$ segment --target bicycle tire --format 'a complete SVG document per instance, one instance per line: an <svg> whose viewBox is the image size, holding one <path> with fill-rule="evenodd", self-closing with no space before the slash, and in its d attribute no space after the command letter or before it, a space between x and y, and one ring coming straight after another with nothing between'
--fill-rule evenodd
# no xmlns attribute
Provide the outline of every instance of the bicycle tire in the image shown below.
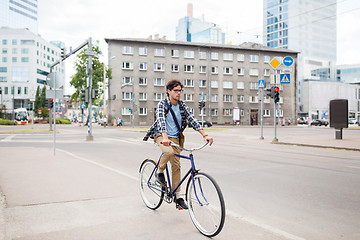
<svg viewBox="0 0 360 240"><path fill-rule="evenodd" d="M188 205L190 217L193 223L200 233L208 237L213 237L219 234L224 226L225 218L225 204L223 196L221 191L217 183L212 177L205 173L196 173L191 177L189 178L186 189L186 197Z"/></svg>
<svg viewBox="0 0 360 240"><path fill-rule="evenodd" d="M160 191L161 187L156 181L155 172L151 177L150 181L148 181L150 176L154 169L156 165L155 161L151 159L145 159L142 163L140 168L139 175L139 184L141 196L143 201L147 207L153 210L154 210L160 207L163 201L164 196L164 192Z"/></svg>

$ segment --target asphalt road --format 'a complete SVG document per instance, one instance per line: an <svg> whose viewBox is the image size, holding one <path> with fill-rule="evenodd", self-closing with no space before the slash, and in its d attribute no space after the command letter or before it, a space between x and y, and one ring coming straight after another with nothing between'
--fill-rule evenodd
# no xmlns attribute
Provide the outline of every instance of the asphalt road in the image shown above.
<svg viewBox="0 0 360 240"><path fill-rule="evenodd" d="M53 134L0 134L0 188L7 199L0 225L5 228L4 239L169 239L181 239L185 238L198 239L206 239L197 232L186 211L176 211L174 205L163 204L159 210L153 211L147 209L141 200L137 182L139 166L143 159L150 157L158 158L160 151L150 142L141 142L144 132L125 131L120 128L105 128L94 125L94 141L90 142L85 141L87 127L63 126L58 127L56 155L53 157ZM360 152L330 149L270 144L273 132L272 128L265 128L264 132L265 140L259 140L259 128L230 128L222 131L207 131L215 140L214 145L195 153L197 167L215 178L223 192L225 199L227 214L224 229L215 239L360 239ZM310 138L316 134L316 128L279 128L279 136L295 136ZM202 140L199 134L190 130L186 134L186 146L200 146ZM189 164L183 161L182 168L187 169ZM319 135L329 129L319 129ZM358 130L348 134L359 134Z"/></svg>

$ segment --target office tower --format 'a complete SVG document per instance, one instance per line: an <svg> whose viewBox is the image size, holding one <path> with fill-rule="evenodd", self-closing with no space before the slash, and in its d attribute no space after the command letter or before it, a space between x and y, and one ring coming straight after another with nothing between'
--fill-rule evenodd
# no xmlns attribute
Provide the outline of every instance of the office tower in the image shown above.
<svg viewBox="0 0 360 240"><path fill-rule="evenodd" d="M38 0L2 0L0 3L0 27L19 28L27 28L32 32L36 34L38 33Z"/></svg>
<svg viewBox="0 0 360 240"><path fill-rule="evenodd" d="M223 33L220 27L213 23L207 22L201 19L195 18L193 16L193 5L188 3L188 11L187 16L179 20L179 24L176 28L176 40L179 41L206 43L223 44L225 43L225 33Z"/></svg>
<svg viewBox="0 0 360 240"><path fill-rule="evenodd" d="M264 40L264 44L269 47L278 48L285 48L297 51L299 52L297 70L297 89L296 93L297 97L297 111L299 116L308 116L309 113L303 108L303 99L304 95L302 87L304 80L323 81L335 81L335 67L337 48L336 16L337 6L337 0L325 0L321 1L311 0L264 0L263 24Z"/></svg>

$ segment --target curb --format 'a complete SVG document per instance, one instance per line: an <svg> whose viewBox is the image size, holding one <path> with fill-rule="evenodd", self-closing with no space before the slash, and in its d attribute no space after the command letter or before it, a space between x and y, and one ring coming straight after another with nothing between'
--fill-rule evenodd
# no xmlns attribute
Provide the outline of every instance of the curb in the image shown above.
<svg viewBox="0 0 360 240"><path fill-rule="evenodd" d="M333 149L340 150L353 151L360 152L360 149L356 148L341 147L333 146L316 145L309 144L297 143L290 143L282 142L278 142L273 144L291 145L295 146L312 147L318 148Z"/></svg>
<svg viewBox="0 0 360 240"><path fill-rule="evenodd" d="M1 191L0 189L0 239L5 239L5 219L4 210L6 206L5 199L5 197Z"/></svg>

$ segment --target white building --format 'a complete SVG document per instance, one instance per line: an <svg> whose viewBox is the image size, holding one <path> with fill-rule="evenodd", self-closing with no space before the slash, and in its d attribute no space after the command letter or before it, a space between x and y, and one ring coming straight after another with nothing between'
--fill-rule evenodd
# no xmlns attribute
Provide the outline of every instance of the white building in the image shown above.
<svg viewBox="0 0 360 240"><path fill-rule="evenodd" d="M196 42L200 43L204 43L225 44L225 33L223 33L221 28L214 23L206 22L204 20L193 17L193 8L192 4L188 4L188 12L187 16L179 20L178 26L176 28L176 41Z"/></svg>
<svg viewBox="0 0 360 240"><path fill-rule="evenodd" d="M19 28L28 28L32 32L36 34L38 33L38 0L2 0L0 3L0 27Z"/></svg>
<svg viewBox="0 0 360 240"><path fill-rule="evenodd" d="M309 114L305 109L305 92L306 88L303 87L304 79L335 81L335 67L337 47L337 34L336 17L337 9L336 0L325 0L321 1L309 0L264 0L263 24L264 38L264 44L269 47L280 48L285 48L301 52L298 56L297 87L297 112L299 116L308 116Z"/></svg>
<svg viewBox="0 0 360 240"><path fill-rule="evenodd" d="M6 105L6 109L10 109L23 107L28 108L28 103L35 100L37 86L45 84L46 78L50 71L50 66L60 58L60 48L46 41L40 36L33 33L26 29L14 29L2 27L0 30L0 87L2 90L1 98L2 104ZM60 68L58 64L54 71L64 72L64 64Z"/></svg>
<svg viewBox="0 0 360 240"><path fill-rule="evenodd" d="M330 100L339 99L347 99L348 103L349 117L354 118L360 118L360 86L358 85L345 83L324 81L304 80L304 110L310 113L309 117L313 119L323 119L321 118L329 119L329 106Z"/></svg>

